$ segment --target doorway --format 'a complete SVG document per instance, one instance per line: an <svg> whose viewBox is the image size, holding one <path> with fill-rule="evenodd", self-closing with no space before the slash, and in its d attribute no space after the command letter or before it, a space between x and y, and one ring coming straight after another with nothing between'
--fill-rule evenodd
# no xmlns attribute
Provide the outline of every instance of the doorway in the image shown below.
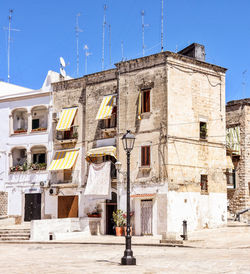
<svg viewBox="0 0 250 274"><path fill-rule="evenodd" d="M109 235L115 235L115 225L113 221L113 217L112 216L113 212L117 210L117 194L114 192L112 192L111 200L106 200L106 234Z"/></svg>
<svg viewBox="0 0 250 274"><path fill-rule="evenodd" d="M142 235L152 235L152 219L153 207L153 203L152 199L150 200L141 200L141 231Z"/></svg>
<svg viewBox="0 0 250 274"><path fill-rule="evenodd" d="M24 221L28 221L37 220L41 219L41 193L37 193L33 194L25 194L25 210Z"/></svg>
<svg viewBox="0 0 250 274"><path fill-rule="evenodd" d="M72 195L74 196L58 196L58 218L71 218L78 217L78 196L76 195Z"/></svg>

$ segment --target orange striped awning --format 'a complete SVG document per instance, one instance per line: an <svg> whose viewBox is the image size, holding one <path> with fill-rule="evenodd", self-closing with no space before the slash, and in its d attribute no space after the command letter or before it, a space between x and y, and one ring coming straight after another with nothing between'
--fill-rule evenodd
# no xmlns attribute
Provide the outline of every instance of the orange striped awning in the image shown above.
<svg viewBox="0 0 250 274"><path fill-rule="evenodd" d="M73 166L75 162L79 152L78 150L73 150L69 151L60 151L56 152L53 160L52 161L48 170L58 170L71 169Z"/></svg>
<svg viewBox="0 0 250 274"><path fill-rule="evenodd" d="M61 116L56 128L57 131L69 131L71 127L73 121L77 111L77 109L76 107L74 108L63 109Z"/></svg>

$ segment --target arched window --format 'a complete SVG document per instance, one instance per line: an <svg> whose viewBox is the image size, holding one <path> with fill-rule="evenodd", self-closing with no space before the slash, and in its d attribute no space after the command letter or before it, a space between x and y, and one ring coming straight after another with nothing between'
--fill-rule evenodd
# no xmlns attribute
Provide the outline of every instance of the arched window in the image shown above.
<svg viewBox="0 0 250 274"><path fill-rule="evenodd" d="M40 131L44 131L47 130L48 120L48 112L46 107L44 106L37 106L33 108L31 112L32 120L32 132Z"/></svg>

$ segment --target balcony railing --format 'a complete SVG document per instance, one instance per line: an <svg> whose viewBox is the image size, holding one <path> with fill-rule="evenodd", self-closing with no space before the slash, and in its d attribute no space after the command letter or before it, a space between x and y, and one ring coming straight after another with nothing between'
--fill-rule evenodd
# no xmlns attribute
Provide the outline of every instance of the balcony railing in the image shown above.
<svg viewBox="0 0 250 274"><path fill-rule="evenodd" d="M72 140L77 140L78 138L78 126L72 126L70 131L56 131L55 139L59 141Z"/></svg>
<svg viewBox="0 0 250 274"><path fill-rule="evenodd" d="M102 120L101 126L100 124L101 129L108 129L115 128L117 124L117 121L116 114L113 114L110 119L108 119Z"/></svg>

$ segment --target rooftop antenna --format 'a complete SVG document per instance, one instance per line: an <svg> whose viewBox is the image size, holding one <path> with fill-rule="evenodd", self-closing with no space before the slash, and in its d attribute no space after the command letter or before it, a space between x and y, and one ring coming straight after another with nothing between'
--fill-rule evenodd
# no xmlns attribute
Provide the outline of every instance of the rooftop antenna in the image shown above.
<svg viewBox="0 0 250 274"><path fill-rule="evenodd" d="M122 61L124 61L124 45L122 40L121 43L121 51L122 57Z"/></svg>
<svg viewBox="0 0 250 274"><path fill-rule="evenodd" d="M163 25L163 12L164 4L164 0L161 0L161 5L162 3L161 8L161 52L163 52L163 30L164 32Z"/></svg>
<svg viewBox="0 0 250 274"><path fill-rule="evenodd" d="M12 19L13 9L9 9L9 14L8 18L9 20L9 24L8 28L4 27L5 30L8 30L8 51L7 55L8 63L8 82L10 82L10 49L11 35L11 31L21 31L18 29L12 29L11 27L11 23Z"/></svg>
<svg viewBox="0 0 250 274"><path fill-rule="evenodd" d="M109 64L111 68L111 26L109 23Z"/></svg>
<svg viewBox="0 0 250 274"><path fill-rule="evenodd" d="M75 29L76 35L76 48L77 64L77 77L79 77L79 32L81 32L83 31L79 28L78 19L80 15L80 14L79 12L76 16L76 25Z"/></svg>
<svg viewBox="0 0 250 274"><path fill-rule="evenodd" d="M87 75L87 59L89 55L90 57L91 53L88 51L89 49L87 45L84 45L85 55L85 75Z"/></svg>
<svg viewBox="0 0 250 274"><path fill-rule="evenodd" d="M144 33L145 27L146 27L150 26L148 24L144 24L144 17L145 13L143 9L141 12L142 18L142 54L144 58L145 50L144 37Z"/></svg>
<svg viewBox="0 0 250 274"><path fill-rule="evenodd" d="M60 57L60 74L65 78L66 76L66 72L64 68L66 67L66 65L65 61L63 57Z"/></svg>
<svg viewBox="0 0 250 274"><path fill-rule="evenodd" d="M242 86L243 96L243 100L245 97L246 83L246 74L247 70L244 70L242 74L243 79L242 82Z"/></svg>
<svg viewBox="0 0 250 274"><path fill-rule="evenodd" d="M104 70L104 50L105 36L105 32L106 18L106 14L107 6L105 3L104 7L104 11L103 26L102 45L102 70Z"/></svg>

